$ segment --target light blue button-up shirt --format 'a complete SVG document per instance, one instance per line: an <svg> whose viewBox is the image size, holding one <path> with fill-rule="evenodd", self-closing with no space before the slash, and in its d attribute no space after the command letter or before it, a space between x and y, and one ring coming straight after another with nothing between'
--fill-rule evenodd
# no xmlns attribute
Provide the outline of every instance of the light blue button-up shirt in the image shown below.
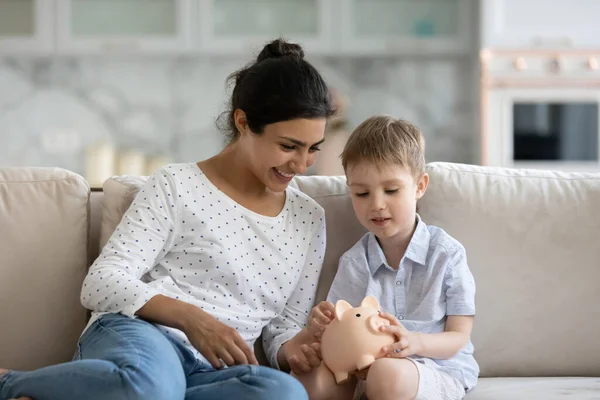
<svg viewBox="0 0 600 400"><path fill-rule="evenodd" d="M342 298L357 308L365 296L372 295L378 299L382 310L395 315L408 330L426 333L444 333L447 315L459 315L466 316L475 315L475 282L467 264L466 252L462 245L440 228L426 225L417 214L417 227L397 270L388 265L384 254L375 236L369 232L340 258L338 270L333 282L327 299L333 303ZM437 367L460 381L468 391L476 385L479 372L479 367L473 356L473 346L470 340L456 355L449 359L431 359L413 356L414 360Z"/></svg>

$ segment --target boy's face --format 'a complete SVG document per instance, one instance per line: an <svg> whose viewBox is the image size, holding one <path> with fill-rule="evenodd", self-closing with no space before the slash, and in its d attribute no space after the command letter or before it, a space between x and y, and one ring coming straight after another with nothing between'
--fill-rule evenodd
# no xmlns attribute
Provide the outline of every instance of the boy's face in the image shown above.
<svg viewBox="0 0 600 400"><path fill-rule="evenodd" d="M424 174L415 180L409 168L398 165L380 164L369 162L359 162L347 167L346 174L355 213L362 225L382 240L393 238L399 235L400 240L412 234L414 227L416 215L416 203L424 194L428 184L428 175Z"/></svg>

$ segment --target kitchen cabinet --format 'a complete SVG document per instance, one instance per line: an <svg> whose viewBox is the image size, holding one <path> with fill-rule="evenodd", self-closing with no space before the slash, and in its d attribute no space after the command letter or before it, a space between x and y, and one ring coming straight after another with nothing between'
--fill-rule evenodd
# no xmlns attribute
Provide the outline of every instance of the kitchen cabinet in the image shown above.
<svg viewBox="0 0 600 400"><path fill-rule="evenodd" d="M600 0L482 0L481 9L481 35L483 48L510 49L581 48L600 48L600 31L597 20L600 13Z"/></svg>
<svg viewBox="0 0 600 400"><path fill-rule="evenodd" d="M57 0L57 48L62 53L184 53L191 49L192 32L191 27L191 0Z"/></svg>
<svg viewBox="0 0 600 400"><path fill-rule="evenodd" d="M164 54L237 55L247 57L248 53L260 50L265 43L278 36L301 44L309 55L365 56L378 55L398 55L410 53L439 54L466 53L476 45L473 22L477 17L477 5L475 0L0 0L0 53L15 51L52 52L59 54Z"/></svg>
<svg viewBox="0 0 600 400"><path fill-rule="evenodd" d="M367 54L395 54L407 52L414 53L460 53L468 51L472 36L470 32L471 20L476 4L470 0L341 0L342 48L344 53Z"/></svg>
<svg viewBox="0 0 600 400"><path fill-rule="evenodd" d="M309 54L330 52L333 50L332 35L333 9L337 3L332 0L199 0L196 13L197 36L200 42L201 52L213 54L242 54L260 50L266 43L276 37L282 37L290 41L300 43Z"/></svg>
<svg viewBox="0 0 600 400"><path fill-rule="evenodd" d="M0 0L0 53L4 53L21 54L26 53L41 54L51 52L54 47L54 0Z"/></svg>

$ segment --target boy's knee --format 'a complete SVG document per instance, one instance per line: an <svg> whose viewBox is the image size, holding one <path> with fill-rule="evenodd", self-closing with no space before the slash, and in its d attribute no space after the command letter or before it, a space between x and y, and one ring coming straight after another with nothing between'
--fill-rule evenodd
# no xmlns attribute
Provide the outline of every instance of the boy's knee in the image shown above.
<svg viewBox="0 0 600 400"><path fill-rule="evenodd" d="M344 400L351 399L354 392L354 388L356 384L356 380L352 378L345 383L337 384L333 374L322 364L321 366L306 374L294 375L302 384L305 388L308 394L309 400Z"/></svg>
<svg viewBox="0 0 600 400"><path fill-rule="evenodd" d="M367 397L371 400L393 400L413 398L417 391L418 387L418 373L413 363L408 360L402 360L390 358L382 358L375 361L370 367L367 378L366 391Z"/></svg>

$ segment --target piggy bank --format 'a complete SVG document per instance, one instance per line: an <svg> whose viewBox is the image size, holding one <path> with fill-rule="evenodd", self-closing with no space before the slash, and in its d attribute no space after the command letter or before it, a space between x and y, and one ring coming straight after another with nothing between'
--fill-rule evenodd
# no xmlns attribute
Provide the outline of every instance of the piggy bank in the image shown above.
<svg viewBox="0 0 600 400"><path fill-rule="evenodd" d="M354 308L346 301L340 299L335 306L335 316L323 333L321 341L321 350L323 362L333 374L338 384L347 380L350 372L363 369L369 366L378 358L383 356L382 347L394 343L395 339L392 334L379 331L380 326L391 324L389 321L379 316L379 304L376 298L372 296L367 296L362 300L360 307Z"/></svg>

